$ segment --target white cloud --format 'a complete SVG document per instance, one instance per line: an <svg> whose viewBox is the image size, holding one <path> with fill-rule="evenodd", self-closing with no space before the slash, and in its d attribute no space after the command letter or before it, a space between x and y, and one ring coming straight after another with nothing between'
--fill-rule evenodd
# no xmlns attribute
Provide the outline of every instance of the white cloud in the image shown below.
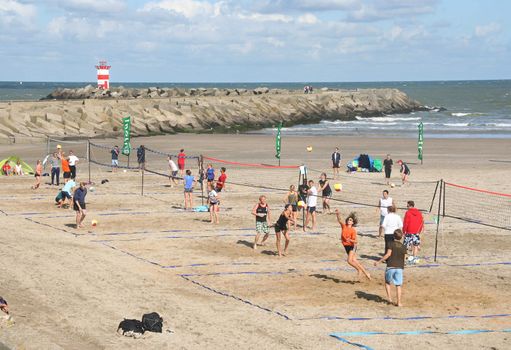
<svg viewBox="0 0 511 350"><path fill-rule="evenodd" d="M347 17L349 20L365 22L387 20L391 20L399 18L407 18L432 13L433 13L439 0L410 0L406 1L398 0L372 0L374 1L363 4L357 9L349 13Z"/></svg>
<svg viewBox="0 0 511 350"><path fill-rule="evenodd" d="M94 0L59 0L55 1L56 5L60 7L65 8L69 10L85 10L89 11L109 13L123 10L126 6L124 1L120 0L100 0L102 1Z"/></svg>
<svg viewBox="0 0 511 350"><path fill-rule="evenodd" d="M150 2L145 5L142 9L144 11L161 10L165 10L170 11L183 16L190 19L195 17L202 16L212 16L219 15L221 11L221 3L216 3L213 5L210 3L205 1L183 0L164 0L157 2Z"/></svg>
<svg viewBox="0 0 511 350"><path fill-rule="evenodd" d="M237 16L241 19L254 21L259 22L282 22L287 23L292 21L292 17L282 14L266 14L256 13L252 13L248 15L244 14L240 14Z"/></svg>
<svg viewBox="0 0 511 350"><path fill-rule="evenodd" d="M243 42L245 43L239 44L233 44L229 45L230 50L240 54L245 55L249 53L253 50L254 46L252 42L248 41Z"/></svg>
<svg viewBox="0 0 511 350"><path fill-rule="evenodd" d="M318 18L315 15L308 13L305 14L298 17L298 22L302 24L315 24L318 22Z"/></svg>
<svg viewBox="0 0 511 350"><path fill-rule="evenodd" d="M495 22L491 22L493 23L488 23L490 24L476 26L475 31L475 36L479 38L487 37L488 36L492 34L495 34L500 32L502 28L500 24Z"/></svg>
<svg viewBox="0 0 511 350"><path fill-rule="evenodd" d="M268 37L266 40L267 43L275 47L283 47L285 45L283 41L280 40L273 37Z"/></svg>
<svg viewBox="0 0 511 350"><path fill-rule="evenodd" d="M82 41L90 39L102 39L106 37L111 33L115 33L120 31L124 28L122 24L118 22L110 20L100 20L97 22L93 22L86 18L67 17L62 16L54 18L50 21L47 27L48 33L61 38L66 37L71 37Z"/></svg>
<svg viewBox="0 0 511 350"><path fill-rule="evenodd" d="M21 24L27 26L32 26L37 13L36 7L32 5L28 4L24 4L20 2L12 0L0 0L0 25L6 25L8 26L17 24Z"/></svg>
<svg viewBox="0 0 511 350"><path fill-rule="evenodd" d="M259 12L269 13L296 12L304 11L311 12L343 11L356 9L360 7L360 0L265 0L267 1L258 0L254 6Z"/></svg>

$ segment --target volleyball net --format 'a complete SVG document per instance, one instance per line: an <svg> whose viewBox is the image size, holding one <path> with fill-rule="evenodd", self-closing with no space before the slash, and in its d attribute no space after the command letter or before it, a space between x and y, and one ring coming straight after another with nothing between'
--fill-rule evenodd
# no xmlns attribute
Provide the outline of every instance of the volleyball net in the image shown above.
<svg viewBox="0 0 511 350"><path fill-rule="evenodd" d="M55 152L59 152L60 149L67 155L69 155L69 152L73 152L74 155L81 159L88 159L88 139L80 140L68 140L48 137L46 141L46 155L51 154Z"/></svg>
<svg viewBox="0 0 511 350"><path fill-rule="evenodd" d="M475 224L511 231L511 194L502 193L481 189L474 188L448 182L444 182L443 189L442 216L452 218Z"/></svg>

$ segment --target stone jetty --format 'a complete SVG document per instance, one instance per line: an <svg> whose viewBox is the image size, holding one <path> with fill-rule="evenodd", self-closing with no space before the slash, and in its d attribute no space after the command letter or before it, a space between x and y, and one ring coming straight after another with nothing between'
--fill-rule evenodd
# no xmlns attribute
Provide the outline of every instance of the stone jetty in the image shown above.
<svg viewBox="0 0 511 350"><path fill-rule="evenodd" d="M138 136L182 132L240 132L274 126L282 121L285 126L316 123L322 120L353 120L356 116L371 117L396 113L404 113L425 109L420 103L411 99L404 93L396 89L368 89L344 90L318 89L308 94L295 90L273 89L262 87L255 89L229 89L207 88L188 89L155 87L141 89L120 87L105 91L91 86L76 89L58 89L40 101L0 102L0 142L17 142L49 136L66 138L119 137L122 133L122 117L132 116L132 136Z"/></svg>

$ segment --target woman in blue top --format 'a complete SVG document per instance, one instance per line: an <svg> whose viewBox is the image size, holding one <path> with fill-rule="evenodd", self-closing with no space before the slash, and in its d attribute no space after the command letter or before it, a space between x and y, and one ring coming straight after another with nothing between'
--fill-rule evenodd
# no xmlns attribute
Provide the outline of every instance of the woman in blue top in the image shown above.
<svg viewBox="0 0 511 350"><path fill-rule="evenodd" d="M214 182L215 176L214 168L213 168L212 164L208 164L206 172L206 176L208 188L208 192L209 191L213 190L213 186L212 183Z"/></svg>
<svg viewBox="0 0 511 350"><path fill-rule="evenodd" d="M193 199L192 195L193 191L193 187L196 181L194 177L190 174L192 174L190 169L186 170L186 174L184 177L184 190L185 206L185 210L189 208L191 209L193 206Z"/></svg>

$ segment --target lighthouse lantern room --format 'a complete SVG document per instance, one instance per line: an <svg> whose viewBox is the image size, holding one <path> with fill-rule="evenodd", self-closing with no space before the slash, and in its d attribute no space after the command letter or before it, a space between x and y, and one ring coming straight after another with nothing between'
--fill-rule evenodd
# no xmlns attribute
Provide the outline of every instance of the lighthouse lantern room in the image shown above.
<svg viewBox="0 0 511 350"><path fill-rule="evenodd" d="M98 65L96 65L97 73L97 80L98 88L106 90L110 89L109 88L109 71L111 67L109 64L108 66L106 61L100 61Z"/></svg>

